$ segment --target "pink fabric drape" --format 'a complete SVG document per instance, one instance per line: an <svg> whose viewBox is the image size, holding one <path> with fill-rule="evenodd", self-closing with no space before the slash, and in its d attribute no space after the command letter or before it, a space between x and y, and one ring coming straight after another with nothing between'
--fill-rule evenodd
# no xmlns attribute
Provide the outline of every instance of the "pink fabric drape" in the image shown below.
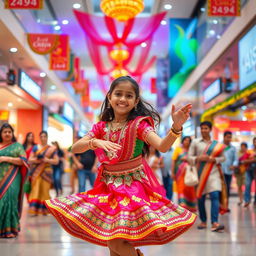
<svg viewBox="0 0 256 256"><path fill-rule="evenodd" d="M159 26L161 21L167 13L165 12L160 13L151 17L145 18L130 19L125 23L118 23L113 19L109 17L99 17L75 10L73 11L78 21L86 35L86 41L90 57L97 71L100 76L109 75L116 68L117 64L116 62L107 56L110 65L105 66L106 56L101 56L103 55L101 51L102 47L106 47L109 53L116 45L121 44L127 47L129 54L129 58L122 62L122 67L128 71L133 77L136 77L140 80L143 74L154 64L156 57L154 56L147 60L149 56L149 52L151 47L153 34ZM134 55L136 49L140 49L140 56L135 69L132 69L129 65L135 56ZM103 80L100 81L100 86L105 92L106 87ZM143 42L147 42L147 47L143 48L139 45ZM103 38L107 33L109 38ZM100 28L97 27L98 24L101 24Z"/></svg>

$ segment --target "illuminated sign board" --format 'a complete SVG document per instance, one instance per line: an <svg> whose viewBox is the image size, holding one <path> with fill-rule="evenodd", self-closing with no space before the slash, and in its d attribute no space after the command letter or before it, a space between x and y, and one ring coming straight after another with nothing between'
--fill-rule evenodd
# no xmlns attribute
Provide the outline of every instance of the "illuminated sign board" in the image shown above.
<svg viewBox="0 0 256 256"><path fill-rule="evenodd" d="M239 86L240 90L241 90L252 84L256 82L256 26L254 26L239 42Z"/></svg>
<svg viewBox="0 0 256 256"><path fill-rule="evenodd" d="M41 100L41 95L42 91L41 87L28 76L25 72L21 71L20 70L19 77L19 86L34 98L39 101Z"/></svg>
<svg viewBox="0 0 256 256"><path fill-rule="evenodd" d="M214 98L218 96L218 95L222 93L222 83L221 79L218 79L216 80L206 88L203 92L204 99L204 103L208 103L209 102Z"/></svg>
<svg viewBox="0 0 256 256"><path fill-rule="evenodd" d="M63 115L62 113L63 117L64 117L70 121L73 122L74 118L74 110L69 103L65 102L63 106Z"/></svg>

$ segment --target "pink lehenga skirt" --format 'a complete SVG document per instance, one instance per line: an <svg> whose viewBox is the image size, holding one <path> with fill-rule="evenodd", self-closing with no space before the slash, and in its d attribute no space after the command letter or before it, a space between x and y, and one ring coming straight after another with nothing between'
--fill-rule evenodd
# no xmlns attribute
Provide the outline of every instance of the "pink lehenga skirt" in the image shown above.
<svg viewBox="0 0 256 256"><path fill-rule="evenodd" d="M141 157L138 157L131 160L118 163L114 165L102 165L98 180L92 190L84 193L75 194L46 201L46 205L51 212L66 231L72 235L79 238L101 246L107 246L107 241L114 239L120 238L128 240L132 245L136 246L164 244L169 242L190 228L195 221L196 215L185 209L175 204L153 189L149 181L146 170L147 166L143 164Z"/></svg>

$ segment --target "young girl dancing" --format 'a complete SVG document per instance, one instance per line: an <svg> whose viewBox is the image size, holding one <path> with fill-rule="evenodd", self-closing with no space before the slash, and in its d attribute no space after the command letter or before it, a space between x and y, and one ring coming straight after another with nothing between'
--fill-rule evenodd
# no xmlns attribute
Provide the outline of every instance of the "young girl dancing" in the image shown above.
<svg viewBox="0 0 256 256"><path fill-rule="evenodd" d="M101 121L95 124L89 132L72 146L72 152L80 153L90 149L94 149L101 164L98 171L98 176L93 189L86 192L58 198L46 201L47 207L66 231L72 235L95 244L108 247L112 256L139 256L143 255L139 249L135 250L135 246L166 244L190 228L196 219L196 215L185 209L173 203L165 197L165 192L155 177L143 156L149 145L162 152L166 152L181 134L183 123L188 119L191 108L191 103L176 111L172 106L172 113L173 125L166 137L162 139L157 135L154 129L155 124L159 124L160 119L159 115L152 106L141 99L137 82L129 76L123 76L113 81L101 109Z"/></svg>

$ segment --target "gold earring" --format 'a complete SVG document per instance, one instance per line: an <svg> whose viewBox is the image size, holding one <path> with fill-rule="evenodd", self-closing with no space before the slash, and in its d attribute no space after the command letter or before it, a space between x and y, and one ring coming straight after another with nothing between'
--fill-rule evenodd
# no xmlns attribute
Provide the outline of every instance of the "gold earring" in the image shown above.
<svg viewBox="0 0 256 256"><path fill-rule="evenodd" d="M108 101L107 105L107 109L110 109L111 107L110 103Z"/></svg>

